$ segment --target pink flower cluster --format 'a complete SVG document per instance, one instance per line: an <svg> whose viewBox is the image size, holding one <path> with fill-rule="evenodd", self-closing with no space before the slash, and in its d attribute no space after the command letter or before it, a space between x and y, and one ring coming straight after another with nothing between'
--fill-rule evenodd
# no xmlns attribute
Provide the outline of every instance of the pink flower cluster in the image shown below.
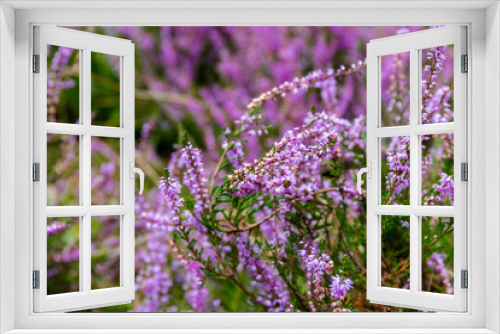
<svg viewBox="0 0 500 334"><path fill-rule="evenodd" d="M55 221L48 225L47 226L47 236L58 232L66 229L69 226L64 222Z"/></svg>
<svg viewBox="0 0 500 334"><path fill-rule="evenodd" d="M172 177L168 176L160 181L159 182L159 186L162 193L166 200L166 203L169 210L170 217L173 225L178 225L180 221L180 209L183 205L184 199L180 197L181 187L180 183Z"/></svg>
<svg viewBox="0 0 500 334"><path fill-rule="evenodd" d="M366 62L359 61L356 65L354 62L348 70L342 64L338 70L331 68L325 71L321 70L317 70L310 73L303 77L296 77L290 82L287 81L277 87L272 88L268 91L263 93L258 97L254 99L247 105L247 109L252 109L262 105L265 101L275 99L278 97L284 98L288 93L296 93L299 91L305 91L311 87L320 88L330 87L331 85L335 85L335 78L343 76L348 76L363 70L366 66Z"/></svg>
<svg viewBox="0 0 500 334"><path fill-rule="evenodd" d="M208 190L206 187L207 181L204 170L201 151L197 148L194 148L189 142L181 151L181 157L180 161L186 170L184 174L183 182L191 191L195 198L196 202L194 209L195 214L197 219L200 219L202 212L208 209L208 203L209 199Z"/></svg>
<svg viewBox="0 0 500 334"><path fill-rule="evenodd" d="M427 266L433 269L433 271L439 274L440 279L441 283L445 286L445 293L449 294L453 293L453 287L451 283L451 279L450 275L449 270L445 265L443 255L435 251L427 261Z"/></svg>
<svg viewBox="0 0 500 334"><path fill-rule="evenodd" d="M266 154L264 158L253 163L244 164L244 168L235 170L235 174L228 178L234 182L231 186L234 191L235 196L245 196L257 193L268 195L283 196L287 198L297 198L305 201L311 199L313 194L321 186L319 171L321 166L324 162L332 159L338 155L337 133L332 129L327 129L318 121L319 125L315 125L315 119L311 123L287 132L279 142L275 143L274 148Z"/></svg>
<svg viewBox="0 0 500 334"><path fill-rule="evenodd" d="M249 284L256 289L257 295L256 302L260 303L266 308L268 312L278 312L291 311L292 307L288 291L286 284L276 268L268 264L260 258L261 250L250 242L246 233L243 233L238 236L236 246L238 253L240 262L252 280Z"/></svg>

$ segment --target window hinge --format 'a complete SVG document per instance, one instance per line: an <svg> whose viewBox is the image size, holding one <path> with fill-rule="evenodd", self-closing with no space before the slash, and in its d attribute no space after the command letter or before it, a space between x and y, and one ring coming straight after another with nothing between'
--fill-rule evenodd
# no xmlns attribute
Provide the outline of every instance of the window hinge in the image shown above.
<svg viewBox="0 0 500 334"><path fill-rule="evenodd" d="M467 289L468 287L468 271L466 270L461 270L461 288L463 289Z"/></svg>
<svg viewBox="0 0 500 334"><path fill-rule="evenodd" d="M33 56L33 73L40 73L40 55L36 54L34 55Z"/></svg>
<svg viewBox="0 0 500 334"><path fill-rule="evenodd" d="M461 181L468 181L468 164L466 163L461 163Z"/></svg>
<svg viewBox="0 0 500 334"><path fill-rule="evenodd" d="M468 56L464 54L462 55L461 56L461 73L468 73Z"/></svg>
<svg viewBox="0 0 500 334"><path fill-rule="evenodd" d="M40 180L40 163L34 163L33 166L33 174L32 178L34 182L39 182Z"/></svg>
<svg viewBox="0 0 500 334"><path fill-rule="evenodd" d="M32 285L33 289L40 289L40 271L38 270L34 270L33 273L32 281L33 281Z"/></svg>

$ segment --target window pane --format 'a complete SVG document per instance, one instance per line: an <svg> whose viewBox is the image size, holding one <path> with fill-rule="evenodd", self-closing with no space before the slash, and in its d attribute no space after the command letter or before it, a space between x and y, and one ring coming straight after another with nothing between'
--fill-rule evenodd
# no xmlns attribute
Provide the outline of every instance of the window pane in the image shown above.
<svg viewBox="0 0 500 334"><path fill-rule="evenodd" d="M116 287L120 287L120 216L100 216L98 217L92 217L91 224L92 247L91 268L91 276L92 274L91 285L91 289L98 289Z"/></svg>
<svg viewBox="0 0 500 334"><path fill-rule="evenodd" d="M410 121L410 68L410 52L404 52L380 57L381 95L381 126L396 126L409 125Z"/></svg>
<svg viewBox="0 0 500 334"><path fill-rule="evenodd" d="M92 125L109 126L120 127L120 57L112 55L104 54L95 52L91 52L91 99Z"/></svg>
<svg viewBox="0 0 500 334"><path fill-rule="evenodd" d="M91 137L91 142L92 161L91 170L91 205L113 205L120 204L120 138Z"/></svg>
<svg viewBox="0 0 500 334"><path fill-rule="evenodd" d="M79 205L79 136L73 135L47 134L47 206L56 206Z"/></svg>
<svg viewBox="0 0 500 334"><path fill-rule="evenodd" d="M79 124L79 112L80 108L79 85L80 70L79 63L79 50L51 45L47 45L47 122L53 122Z"/></svg>
<svg viewBox="0 0 500 334"><path fill-rule="evenodd" d="M391 287L396 288L409 289L410 269L410 230L409 226L410 220L410 216L381 216L382 249L381 270L381 285L385 287Z"/></svg>
<svg viewBox="0 0 500 334"><path fill-rule="evenodd" d="M443 46L426 49L421 50L422 72L422 124L435 123L454 122L453 104L454 74L454 64L453 45L448 46Z"/></svg>
<svg viewBox="0 0 500 334"><path fill-rule="evenodd" d="M422 235L422 283L421 290L431 292L453 294L454 264L454 229L453 218L443 217L421 217Z"/></svg>
<svg viewBox="0 0 500 334"><path fill-rule="evenodd" d="M454 134L436 134L432 135L421 136L422 148L422 205L451 206L454 204Z"/></svg>
<svg viewBox="0 0 500 334"><path fill-rule="evenodd" d="M79 291L79 257L79 249L80 231L79 227L80 217L72 217L68 218L47 218L47 295Z"/></svg>
<svg viewBox="0 0 500 334"><path fill-rule="evenodd" d="M407 136L403 137L381 138L381 149L382 153L381 162L381 205L409 205L410 195L409 189L410 183L410 137Z"/></svg>

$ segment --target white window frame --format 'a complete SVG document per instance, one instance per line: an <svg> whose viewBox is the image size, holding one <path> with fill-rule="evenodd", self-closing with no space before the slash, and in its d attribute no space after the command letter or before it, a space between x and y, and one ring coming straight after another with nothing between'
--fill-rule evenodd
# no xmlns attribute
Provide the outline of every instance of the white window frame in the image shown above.
<svg viewBox="0 0 500 334"><path fill-rule="evenodd" d="M373 40L367 45L367 160L372 175L367 181L367 297L371 303L395 306L414 307L423 310L439 310L463 312L467 309L466 301L467 291L461 287L461 270L467 270L467 238L466 234L467 222L467 187L469 183L460 179L461 163L467 163L467 135L466 126L467 104L467 73L461 73L461 55L467 55L466 27L457 25L432 29ZM454 294L434 293L421 291L422 277L421 221L423 216L446 217L454 217L453 241L454 245ZM422 62L424 50L443 45L453 45L453 60L445 65L453 67L454 77L454 121L447 123L422 124L421 105L422 97ZM442 134L454 133L454 185L455 201L454 206L425 206L421 204L422 167L422 158L421 135ZM409 68L410 119L408 125L383 127L381 123L381 57L408 52L410 57ZM393 216L400 215L409 217L410 289L403 289L381 286L382 233L381 220L383 215ZM384 185L382 179L381 166L383 162L381 158L382 138L401 137L410 137L410 205L383 205L381 201L381 190Z"/></svg>
<svg viewBox="0 0 500 334"><path fill-rule="evenodd" d="M71 333L83 328L93 333L111 332L144 333L146 328L172 333L182 328L200 332L210 329L214 332L235 332L253 328L275 332L322 332L341 333L343 328L352 333L394 333L415 332L415 327L426 333L450 332L477 333L492 333L500 331L500 289L499 230L500 210L500 176L498 172L500 161L499 111L500 69L500 13L497 2L449 2L436 0L432 2L396 2L336 1L331 3L310 1L285 2L279 1L223 4L212 1L194 3L133 1L118 4L106 1L51 2L47 1L7 1L0 4L0 68L2 72L0 79L0 183L0 239L0 295L0 330L15 333L36 333L48 328L52 332ZM404 23L408 25L465 24L469 29L469 90L468 140L470 159L470 177L468 218L469 222L468 265L469 270L468 313L389 314L175 314L33 314L33 292L30 288L32 264L32 197L31 166L32 146L32 86L30 68L31 61L32 27L37 24L78 25L288 25L400 25ZM111 8L122 5L132 9L102 10L107 6ZM61 10L45 10L51 8L69 7ZM15 188L15 199L11 198Z"/></svg>
<svg viewBox="0 0 500 334"><path fill-rule="evenodd" d="M39 55L39 73L33 74L34 128L34 162L39 164L40 181L33 183L34 217L33 221L34 239L34 269L39 271L39 289L34 289L34 312L70 311L128 303L135 298L135 182L132 170L135 163L135 128L134 97L135 81L134 44L127 40L52 26L35 26L34 31L34 53ZM47 121L47 45L52 45L70 48L80 53L79 79L80 83L79 124L67 124ZM79 291L47 295L47 217L76 217L79 221ZM79 206L47 206L47 135L49 134L78 135L80 148L79 163ZM120 60L120 125L116 127L96 126L91 124L91 70L90 65L92 52L117 56ZM119 264L119 286L110 288L91 290L91 220L93 216L119 216ZM120 201L118 205L91 204L91 138L110 137L120 140L119 168L120 172Z"/></svg>

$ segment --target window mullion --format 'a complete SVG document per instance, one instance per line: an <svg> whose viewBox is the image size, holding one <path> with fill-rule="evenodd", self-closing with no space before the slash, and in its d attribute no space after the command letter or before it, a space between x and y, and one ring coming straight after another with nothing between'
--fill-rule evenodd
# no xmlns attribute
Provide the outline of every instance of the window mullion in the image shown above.
<svg viewBox="0 0 500 334"><path fill-rule="evenodd" d="M57 134L70 135L82 135L86 134L89 130L88 126L83 125L79 124L69 124L63 123L47 122L46 129L47 129L47 133Z"/></svg>
<svg viewBox="0 0 500 334"><path fill-rule="evenodd" d="M85 173L84 144L84 136L88 134L88 127L85 132L80 134L79 147L79 159L80 163L79 174L79 180L80 184L79 189L79 205L85 207L84 205L89 204L84 200L85 194L84 177ZM84 80L84 76L80 74L79 79L79 115L80 123L84 128L90 126L84 119L84 104L83 100ZM79 216L79 254L84 254L85 250L83 239L84 241L84 216ZM84 266L81 260L79 263L79 291L84 291ZM83 73L84 66L83 61L79 61L79 73ZM79 55L80 59L84 59L83 50L79 50Z"/></svg>
<svg viewBox="0 0 500 334"><path fill-rule="evenodd" d="M398 137L408 136L410 134L411 130L410 126L395 126L393 127L381 127L373 129L373 135L379 138L383 138Z"/></svg>
<svg viewBox="0 0 500 334"><path fill-rule="evenodd" d="M419 135L445 134L454 133L454 129L455 127L454 122L449 122L447 123L442 123L422 124L418 125L418 124L413 127L412 128L412 132L413 132ZM421 115L421 111L418 112L419 119ZM418 93L421 94L421 92Z"/></svg>
<svg viewBox="0 0 500 334"><path fill-rule="evenodd" d="M90 211L91 215L96 216L104 216L123 215L129 213L131 209L123 205L94 205L90 207Z"/></svg>
<svg viewBox="0 0 500 334"><path fill-rule="evenodd" d="M82 266L81 275L81 280L83 283L83 291L90 294L91 288L91 215L89 211L82 219L81 238L81 245L82 253L80 264ZM82 75L81 96L81 115L83 125L90 128L91 120L91 77L90 50L86 47L82 52L82 67L81 71ZM89 130L87 133L82 136L82 155L81 159L82 173L81 183L83 204L86 208L91 206L91 134Z"/></svg>
<svg viewBox="0 0 500 334"><path fill-rule="evenodd" d="M103 126L94 126L89 126L89 130L92 136L99 137L124 138L130 133L129 132L128 130L121 127L120 128Z"/></svg>
<svg viewBox="0 0 500 334"><path fill-rule="evenodd" d="M420 246L419 239L419 217L415 214L414 210L418 206L418 202L420 197L420 180L419 176L420 156L419 152L420 150L419 136L414 132L418 124L420 88L419 69L418 61L419 57L418 49L414 48L410 50L410 126L411 130L410 137L410 206L411 210L410 215L410 290L412 294L417 292L420 284L419 273L419 264L421 261L419 251Z"/></svg>

